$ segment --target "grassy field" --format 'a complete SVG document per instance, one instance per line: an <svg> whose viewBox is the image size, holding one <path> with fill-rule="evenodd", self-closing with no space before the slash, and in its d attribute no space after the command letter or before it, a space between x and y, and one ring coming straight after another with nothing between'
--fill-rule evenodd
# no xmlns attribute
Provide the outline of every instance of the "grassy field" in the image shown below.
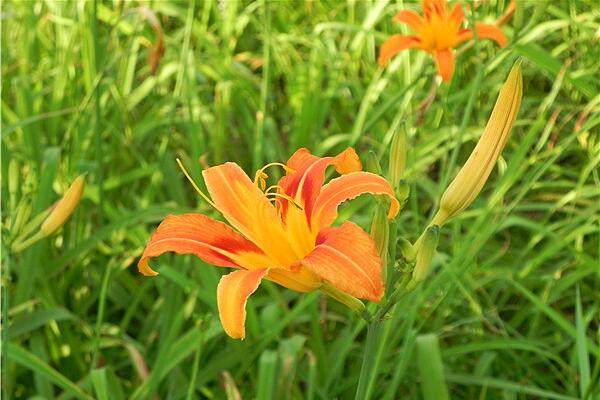
<svg viewBox="0 0 600 400"><path fill-rule="evenodd" d="M366 323L343 306L317 292L301 295L266 281L248 303L247 339L239 342L224 335L218 316L214 291L222 272L191 256L163 256L155 262L159 277L142 277L134 267L153 230L167 214L197 211L219 218L196 194L174 162L179 156L199 183L203 166L235 161L249 174L270 161L284 161L300 146L320 155L333 155L352 145L364 161L377 159L385 172L391 138L401 128L409 134L407 175L412 194L394 226L398 235L413 242L426 227L445 188L468 155L486 123L500 87L515 61L522 59L524 98L513 134L488 184L472 206L442 229L433 276L393 308L384 326L367 399L434 399L447 390L453 399L594 399L600 397L600 273L598 261L600 244L600 94L600 8L595 0L523 1L503 30L510 42L505 49L485 40L461 49L452 83L439 85L430 56L417 50L404 52L383 69L375 63L379 46L392 33L409 33L390 18L402 8L418 9L418 4L405 1L346 0L300 1L2 1L2 391L6 399L354 399L366 342ZM74 215L58 232L18 253L10 248L25 223L59 199L76 176L86 172L86 192ZM365 195L343 207L341 215L368 229L377 203ZM493 0L470 3L476 19L492 22L502 14L509 1Z"/></svg>

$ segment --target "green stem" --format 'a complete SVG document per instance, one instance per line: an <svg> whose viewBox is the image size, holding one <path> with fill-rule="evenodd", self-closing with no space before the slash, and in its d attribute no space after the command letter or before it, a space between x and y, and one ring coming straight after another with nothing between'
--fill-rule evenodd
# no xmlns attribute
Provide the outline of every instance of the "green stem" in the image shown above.
<svg viewBox="0 0 600 400"><path fill-rule="evenodd" d="M39 231L34 235L25 240L19 241L14 241L16 242L12 245L12 249L14 253L18 253L40 240L47 236L46 234L40 231Z"/></svg>
<svg viewBox="0 0 600 400"><path fill-rule="evenodd" d="M384 325L387 320L386 315L403 296L411 291L406 287L411 278L411 274L406 274L393 292L387 296L385 303L381 305L376 313L369 322L367 333L366 343L355 400L369 400L383 353L391 326L389 323Z"/></svg>
<svg viewBox="0 0 600 400"><path fill-rule="evenodd" d="M369 323L367 333L366 344L363 358L361 368L358 385L355 397L355 400L366 400L370 397L379 362L380 348L382 346L382 342L380 339L382 331L382 320L375 318Z"/></svg>

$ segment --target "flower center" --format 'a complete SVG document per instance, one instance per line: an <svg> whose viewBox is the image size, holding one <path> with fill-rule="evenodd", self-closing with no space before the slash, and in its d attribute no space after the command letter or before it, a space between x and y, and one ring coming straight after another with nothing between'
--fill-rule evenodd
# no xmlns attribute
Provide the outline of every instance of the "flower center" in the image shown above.
<svg viewBox="0 0 600 400"><path fill-rule="evenodd" d="M287 195L282 187L278 185L272 185L266 188L266 180L270 177L265 172L266 169L273 166L277 166L283 168L288 173L294 172L293 169L282 163L276 162L272 162L259 169L255 174L254 183L264 194L277 208L280 218L283 208L282 199L286 200L300 211L304 210L302 206L294 200L291 196Z"/></svg>

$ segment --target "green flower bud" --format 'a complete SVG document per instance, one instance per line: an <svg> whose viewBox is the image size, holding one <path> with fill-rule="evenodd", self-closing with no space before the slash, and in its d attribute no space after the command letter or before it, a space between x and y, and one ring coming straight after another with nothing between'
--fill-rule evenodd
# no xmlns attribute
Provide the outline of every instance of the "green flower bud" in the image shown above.
<svg viewBox="0 0 600 400"><path fill-rule="evenodd" d="M416 262L411 281L409 285L415 286L424 280L425 280L429 273L431 268L431 262L435 254L438 242L439 226L433 225L428 227L422 236L419 241L416 257Z"/></svg>
<svg viewBox="0 0 600 400"><path fill-rule="evenodd" d="M407 135L405 127L400 127L393 137L391 145L389 163L389 175L391 183L394 188L397 188L404 175L406 163L407 151Z"/></svg>

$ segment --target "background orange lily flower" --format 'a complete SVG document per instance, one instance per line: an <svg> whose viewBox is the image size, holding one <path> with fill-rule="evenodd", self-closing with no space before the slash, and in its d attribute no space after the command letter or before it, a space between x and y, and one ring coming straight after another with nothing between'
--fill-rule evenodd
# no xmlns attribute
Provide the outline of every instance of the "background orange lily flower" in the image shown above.
<svg viewBox="0 0 600 400"><path fill-rule="evenodd" d="M394 218L399 210L399 205L388 182L378 175L361 171L361 163L353 149L350 148L335 157L316 157L305 149L297 150L284 167L288 173L277 184L264 190L265 168L258 171L254 183L236 163L226 163L202 171L213 204L237 231L225 224L200 214L169 216L162 222L148 244L138 264L139 271L146 276L157 275L148 265L148 260L166 252L175 252L179 254L194 254L206 262L217 266L232 267L238 270L222 277L217 289L217 300L221 321L227 334L233 338L245 338L245 307L247 299L257 288L263 278L300 292L317 290L325 282L354 297L378 301L383 294L382 263L373 241L366 232L351 222L345 222L339 227L330 227L336 218L338 205L363 193L386 195L391 201L388 217ZM326 167L334 166L341 176L324 185Z"/></svg>
<svg viewBox="0 0 600 400"><path fill-rule="evenodd" d="M414 48L426 51L434 57L438 71L445 83L449 82L453 74L455 64L453 50L458 45L473 38L473 30L469 28L463 29L461 27L465 18L461 4L456 4L451 12L448 12L447 0L422 0L421 7L424 15L421 16L410 10L403 10L394 16L394 21L404 23L410 26L416 34L410 36L394 35L387 40L381 47L378 63L382 66L386 65L390 59L403 50ZM491 39L497 42L501 47L506 47L507 39L497 26L476 22L475 30L479 39Z"/></svg>

